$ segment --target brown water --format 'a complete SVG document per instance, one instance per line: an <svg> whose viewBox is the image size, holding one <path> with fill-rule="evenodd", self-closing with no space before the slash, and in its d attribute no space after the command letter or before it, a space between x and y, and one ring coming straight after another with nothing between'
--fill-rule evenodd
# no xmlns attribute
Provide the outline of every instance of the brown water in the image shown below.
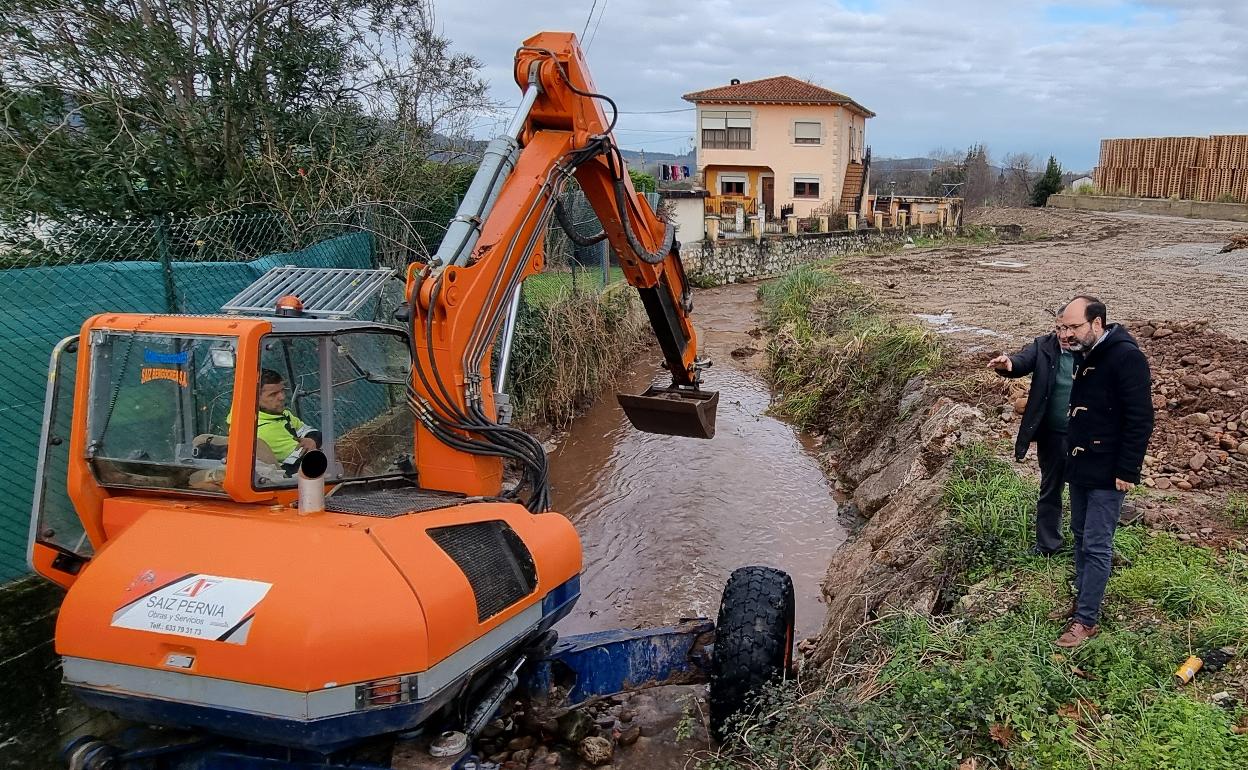
<svg viewBox="0 0 1248 770"><path fill-rule="evenodd" d="M631 428L615 400L615 390L638 393L657 378L657 350L645 352L614 389L601 395L588 412L577 420L551 460L554 508L568 516L579 530L585 552L581 602L560 628L575 632L671 623L683 617L715 617L724 582L735 567L758 564L787 570L795 581L798 634L818 632L824 617L819 586L834 553L847 537L832 492L808 440L790 425L765 414L772 396L758 369L763 353L734 358L730 351L763 347L747 333L757 325L756 287L735 285L698 293L695 312L701 347L716 363L704 376L704 387L721 392L716 436L711 441L644 434Z"/></svg>

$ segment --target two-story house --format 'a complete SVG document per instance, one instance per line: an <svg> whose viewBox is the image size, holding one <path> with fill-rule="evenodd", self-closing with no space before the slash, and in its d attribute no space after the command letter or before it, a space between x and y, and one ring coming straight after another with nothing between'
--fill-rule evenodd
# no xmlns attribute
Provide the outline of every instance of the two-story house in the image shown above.
<svg viewBox="0 0 1248 770"><path fill-rule="evenodd" d="M759 206L770 220L789 209L796 216L857 210L862 186L866 120L875 114L845 95L787 76L743 82L735 79L728 85L686 94L682 98L697 105L697 167L712 201L744 200L751 214Z"/></svg>

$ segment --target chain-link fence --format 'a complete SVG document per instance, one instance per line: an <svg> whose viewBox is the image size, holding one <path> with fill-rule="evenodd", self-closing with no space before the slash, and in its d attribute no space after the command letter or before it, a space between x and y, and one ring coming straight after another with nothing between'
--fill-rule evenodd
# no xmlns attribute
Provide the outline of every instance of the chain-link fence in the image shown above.
<svg viewBox="0 0 1248 770"><path fill-rule="evenodd" d="M61 338L76 334L86 317L105 311L210 314L270 268L284 265L349 268L390 267L401 271L410 261L434 254L459 201L449 198L432 205L373 203L314 217L297 218L275 212L229 214L190 219L165 219L119 224L79 223L0 228L0 331L0 407L4 428L0 433L0 469L9 487L0 511L0 584L26 573L25 554L50 351ZM549 304L567 292L598 291L621 275L611 264L605 241L587 248L576 247L553 222L546 241L546 271L525 283L525 302ZM563 202L581 234L593 235L602 229L582 193L566 193ZM385 321L401 294L397 281L383 299L365 310L374 318Z"/></svg>

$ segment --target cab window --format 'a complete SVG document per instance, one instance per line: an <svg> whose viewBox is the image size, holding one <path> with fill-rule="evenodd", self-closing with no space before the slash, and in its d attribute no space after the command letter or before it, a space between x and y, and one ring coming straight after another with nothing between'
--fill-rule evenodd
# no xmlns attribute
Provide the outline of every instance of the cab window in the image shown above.
<svg viewBox="0 0 1248 770"><path fill-rule="evenodd" d="M401 334L382 331L350 331L329 335L273 334L263 338L258 379L254 485L257 489L293 486L303 453L317 447L329 457L328 481L342 481L410 473L413 447L412 417L405 404L409 357L406 338Z"/></svg>
<svg viewBox="0 0 1248 770"><path fill-rule="evenodd" d="M91 335L91 401L89 406L87 455L91 467L100 483L109 486L176 489L220 495L224 475L225 437L235 378L236 343L235 338L96 330Z"/></svg>

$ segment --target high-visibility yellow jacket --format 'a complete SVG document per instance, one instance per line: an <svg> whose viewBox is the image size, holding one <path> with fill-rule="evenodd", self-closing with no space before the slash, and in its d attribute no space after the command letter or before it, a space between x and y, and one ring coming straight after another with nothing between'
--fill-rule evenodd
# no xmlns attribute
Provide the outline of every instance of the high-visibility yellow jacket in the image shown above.
<svg viewBox="0 0 1248 770"><path fill-rule="evenodd" d="M257 438L263 441L272 451L279 465L286 466L296 463L303 452L299 444L299 439L310 437L320 443L320 432L303 422L288 409L279 414L271 413L261 410L257 414Z"/></svg>

